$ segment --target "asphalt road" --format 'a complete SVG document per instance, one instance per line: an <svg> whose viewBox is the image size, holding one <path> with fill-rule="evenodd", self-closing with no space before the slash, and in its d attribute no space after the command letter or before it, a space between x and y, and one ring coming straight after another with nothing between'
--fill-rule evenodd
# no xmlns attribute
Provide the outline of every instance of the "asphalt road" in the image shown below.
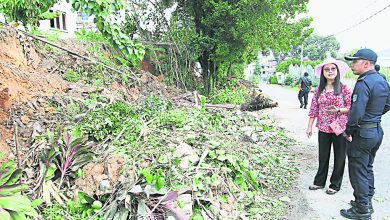
<svg viewBox="0 0 390 220"><path fill-rule="evenodd" d="M327 195L325 192L326 189L314 191L307 189L312 183L317 170L318 160L317 129L313 127L313 135L309 140L306 135L306 131L308 120L308 109L300 109L297 97L298 92L276 85L260 84L260 88L269 96L280 105L276 108L265 110L266 113L274 117L279 125L287 129L290 133L298 142L295 149L299 156L300 166L301 171L296 189L297 193L301 199L297 202L291 204L293 210L300 213L291 215L288 219L298 220L315 219L327 220L332 219L345 219L339 215L339 209L350 208L349 201L353 199L352 188L349 181L347 163L344 175L343 183L340 191L334 195ZM372 216L372 220L390 220L390 112L382 117L382 124L385 135L381 146L377 153L374 164L374 169L376 193L374 197L373 204L375 212ZM330 174L333 168L331 159L327 185L328 187ZM312 94L308 96L310 105ZM353 86L352 82L346 84Z"/></svg>

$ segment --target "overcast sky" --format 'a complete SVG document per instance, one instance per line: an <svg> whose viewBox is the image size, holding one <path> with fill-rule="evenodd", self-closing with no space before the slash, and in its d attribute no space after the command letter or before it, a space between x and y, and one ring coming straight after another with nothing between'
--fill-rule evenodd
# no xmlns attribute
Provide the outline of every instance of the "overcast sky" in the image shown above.
<svg viewBox="0 0 390 220"><path fill-rule="evenodd" d="M345 52L352 49L365 47L370 48L377 52L386 49L390 49L390 7L363 23L347 31L340 33L342 31L353 26L378 12L390 4L390 0L310 0L308 7L310 16L314 19L311 26L314 28L314 32L324 36L334 34L341 45L341 52Z"/></svg>

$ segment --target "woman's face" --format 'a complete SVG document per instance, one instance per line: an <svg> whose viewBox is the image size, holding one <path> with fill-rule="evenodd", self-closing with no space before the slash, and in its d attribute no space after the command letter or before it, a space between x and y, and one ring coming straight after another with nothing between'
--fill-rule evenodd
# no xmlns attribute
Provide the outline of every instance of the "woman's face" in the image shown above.
<svg viewBox="0 0 390 220"><path fill-rule="evenodd" d="M325 78L325 79L330 80L334 80L337 76L338 72L337 70L337 66L334 64L326 64L325 66L324 64L323 70L323 74Z"/></svg>

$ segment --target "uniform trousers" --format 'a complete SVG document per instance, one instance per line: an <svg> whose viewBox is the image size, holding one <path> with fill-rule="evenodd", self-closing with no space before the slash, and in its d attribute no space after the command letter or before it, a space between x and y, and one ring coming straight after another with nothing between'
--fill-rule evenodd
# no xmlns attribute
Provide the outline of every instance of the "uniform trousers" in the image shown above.
<svg viewBox="0 0 390 220"><path fill-rule="evenodd" d="M327 133L319 131L318 135L319 149L319 165L317 173L314 180L314 185L321 186L325 186L327 178L328 173L331 149L333 145L334 159L334 166L330 180L330 184L329 188L336 190L340 190L344 172L346 156L346 139L341 135L336 136L336 133Z"/></svg>
<svg viewBox="0 0 390 220"><path fill-rule="evenodd" d="M307 106L308 102L308 97L309 91L307 91L301 90L300 92L299 90L298 97L299 101L302 106L305 105L303 106Z"/></svg>
<svg viewBox="0 0 390 220"><path fill-rule="evenodd" d="M351 184L354 191L355 202L363 206L367 206L369 202L369 198L372 198L375 193L374 180L373 165L376 153L380 146L382 142L383 136L383 131L380 126L373 128L363 128L356 132L353 136L352 142L347 144L348 163L349 175Z"/></svg>

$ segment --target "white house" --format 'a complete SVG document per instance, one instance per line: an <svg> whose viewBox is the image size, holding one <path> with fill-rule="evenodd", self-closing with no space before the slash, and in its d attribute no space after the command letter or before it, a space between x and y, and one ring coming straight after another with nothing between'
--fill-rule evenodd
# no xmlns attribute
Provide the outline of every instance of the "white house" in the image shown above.
<svg viewBox="0 0 390 220"><path fill-rule="evenodd" d="M244 70L246 78L250 79L255 72L256 66L256 64L260 65L261 73L260 72L260 77L262 81L267 81L270 76L276 74L276 69L277 63L274 56L272 51L270 51L269 56L264 56L260 51L258 54L257 60L250 64L246 66L245 70ZM284 79L280 79L281 81Z"/></svg>
<svg viewBox="0 0 390 220"><path fill-rule="evenodd" d="M72 12L72 8L71 4L64 0L61 0L53 6L49 11L52 12L59 12L59 17L53 19L47 20L41 20L39 23L39 28L42 30L58 30L62 32L64 37L73 36L75 32L83 28L86 29L95 29L95 26L93 22L93 16L89 17L86 14L78 12Z"/></svg>

